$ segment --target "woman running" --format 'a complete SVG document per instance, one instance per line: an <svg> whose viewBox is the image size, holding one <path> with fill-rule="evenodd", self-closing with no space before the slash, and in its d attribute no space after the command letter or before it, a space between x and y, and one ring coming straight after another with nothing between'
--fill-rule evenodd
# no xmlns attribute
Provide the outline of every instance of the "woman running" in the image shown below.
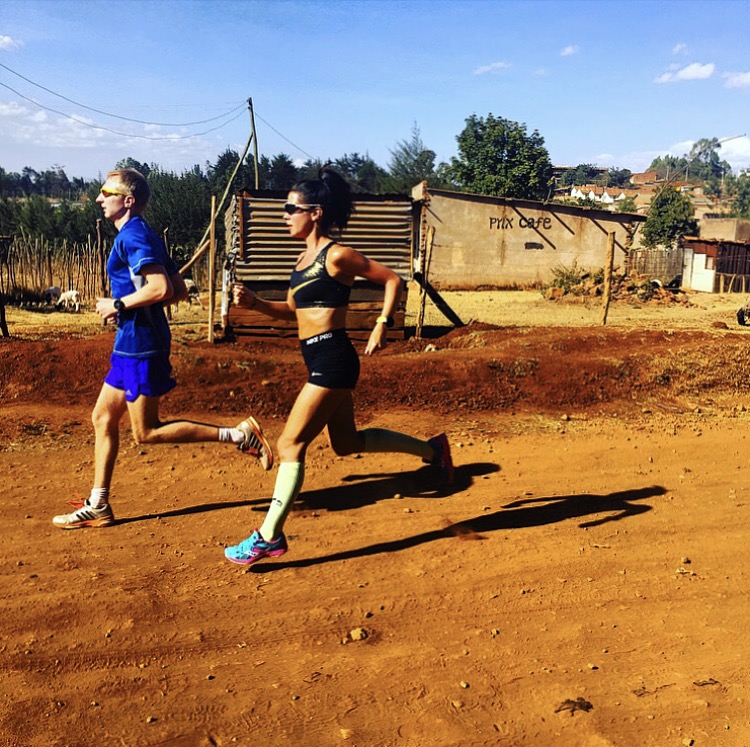
<svg viewBox="0 0 750 747"><path fill-rule="evenodd" d="M297 322L302 353L309 375L293 406L277 445L279 467L272 500L263 523L246 540L225 549L225 556L234 563L249 565L263 558L280 556L289 549L283 531L284 523L303 485L305 456L309 446L326 426L332 449L339 456L368 452L396 452L412 454L439 468L447 481L453 481L453 468L448 440L444 433L425 441L397 432L379 428L357 429L354 417L353 394L360 371L359 357L346 332L346 321L351 289L357 276L385 287L382 315L378 317L364 351L367 356L387 346L387 332L399 303L403 282L394 271L333 239L331 233L344 231L353 209L349 185L334 171L326 167L321 170L319 178L298 183L291 190L284 208L284 219L291 236L304 240L306 248L300 255L291 276L286 301L266 301L240 284L234 285L234 300L239 307L255 310L272 318Z"/></svg>

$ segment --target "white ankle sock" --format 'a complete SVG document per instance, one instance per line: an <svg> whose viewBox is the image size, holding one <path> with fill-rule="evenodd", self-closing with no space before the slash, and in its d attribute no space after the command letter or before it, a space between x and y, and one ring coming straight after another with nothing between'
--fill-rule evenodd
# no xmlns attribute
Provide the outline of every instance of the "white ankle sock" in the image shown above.
<svg viewBox="0 0 750 747"><path fill-rule="evenodd" d="M238 445L244 442L244 435L242 431L234 427L219 427L219 441L223 443L232 443Z"/></svg>
<svg viewBox="0 0 750 747"><path fill-rule="evenodd" d="M107 505L109 500L109 488L92 488L88 501L89 505L94 508L101 508Z"/></svg>

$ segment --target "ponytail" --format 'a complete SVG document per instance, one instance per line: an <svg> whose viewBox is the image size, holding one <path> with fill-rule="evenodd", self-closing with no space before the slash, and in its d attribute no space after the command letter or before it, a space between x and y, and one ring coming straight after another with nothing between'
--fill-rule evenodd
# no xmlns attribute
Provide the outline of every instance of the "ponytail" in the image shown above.
<svg viewBox="0 0 750 747"><path fill-rule="evenodd" d="M300 182L293 186L291 191L299 192L302 196L305 203L320 205L323 213L320 222L320 228L323 233L328 233L332 227L337 227L341 233L345 230L353 210L353 204L350 187L344 178L327 165L320 169L318 178Z"/></svg>

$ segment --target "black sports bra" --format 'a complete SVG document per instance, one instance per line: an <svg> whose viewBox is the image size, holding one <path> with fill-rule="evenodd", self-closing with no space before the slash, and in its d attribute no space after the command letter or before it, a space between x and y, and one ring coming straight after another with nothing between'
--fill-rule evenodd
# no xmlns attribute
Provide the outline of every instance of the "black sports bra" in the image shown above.
<svg viewBox="0 0 750 747"><path fill-rule="evenodd" d="M326 261L328 250L335 242L331 240L318 254L312 264L302 270L293 270L290 280L290 288L295 301L296 308L300 309L311 308L336 308L349 305L351 287L340 282L331 276L326 269Z"/></svg>

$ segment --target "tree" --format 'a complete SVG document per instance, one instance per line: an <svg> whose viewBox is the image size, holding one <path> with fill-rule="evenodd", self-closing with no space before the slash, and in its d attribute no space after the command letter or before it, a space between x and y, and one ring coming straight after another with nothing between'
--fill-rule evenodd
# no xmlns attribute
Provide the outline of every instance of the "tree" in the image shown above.
<svg viewBox="0 0 750 747"><path fill-rule="evenodd" d="M628 169L621 169L612 167L608 169L607 174L608 186L624 187L630 184L630 179L633 173Z"/></svg>
<svg viewBox="0 0 750 747"><path fill-rule="evenodd" d="M246 158L238 169L237 165L241 155L228 147L217 159L214 164L206 163L206 172L211 193L220 197L224 192L231 176L237 168L237 172L232 182L230 192L236 192L242 189L252 189L255 185L255 171L252 157Z"/></svg>
<svg viewBox="0 0 750 747"><path fill-rule="evenodd" d="M452 180L461 188L471 192L489 195L533 199L547 199L552 177L552 165L542 137L535 129L529 136L524 125L489 114L485 119L472 114L466 121L466 127L457 138L459 157L452 157L449 170Z"/></svg>
<svg viewBox="0 0 750 747"><path fill-rule="evenodd" d="M148 178L151 172L156 165L155 164L149 165L144 162L142 163L131 157L128 157L116 163L115 169L134 169L140 172L144 177Z"/></svg>
<svg viewBox="0 0 750 747"><path fill-rule="evenodd" d="M678 157L670 155L656 157L649 167L648 171L652 171L656 172L657 178L663 180L677 178L674 174L685 173L689 162L685 157Z"/></svg>
<svg viewBox="0 0 750 747"><path fill-rule="evenodd" d="M351 154L345 154L334 162L334 166L350 183L353 192L362 192L375 194L384 192L388 175L386 171L375 163L367 154L361 155L355 152Z"/></svg>
<svg viewBox="0 0 750 747"><path fill-rule="evenodd" d="M731 166L725 161L720 160L718 154L721 144L717 138L707 139L703 138L695 142L688 156L689 165L686 176L703 181L713 178L719 180L725 174L731 172Z"/></svg>
<svg viewBox="0 0 750 747"><path fill-rule="evenodd" d="M679 157L669 155L658 157L652 161L649 170L657 172L658 178L673 181L678 179L696 181L705 181L713 177L720 180L724 175L731 173L731 167L728 162L720 160L718 154L721 144L717 138L701 138L694 143L689 154Z"/></svg>
<svg viewBox="0 0 750 747"><path fill-rule="evenodd" d="M196 247L210 222L210 211L211 195L207 179L198 166L179 175L155 167L148 176L152 194L146 216L149 223L157 233L161 233L165 228L169 228L169 241L172 248L177 251L178 258L182 259L180 247ZM223 221L219 220L217 225L221 231Z"/></svg>
<svg viewBox="0 0 750 747"><path fill-rule="evenodd" d="M297 181L297 169L291 157L283 153L275 156L270 160L267 178L267 183L265 189L284 191L288 191Z"/></svg>
<svg viewBox="0 0 750 747"><path fill-rule="evenodd" d="M310 180L318 178L320 170L325 164L319 159L307 159L304 163L298 170L297 180L300 181Z"/></svg>
<svg viewBox="0 0 750 747"><path fill-rule="evenodd" d="M615 212L620 213L637 213L637 205L634 197L629 196L615 202Z"/></svg>
<svg viewBox="0 0 750 747"><path fill-rule="evenodd" d="M643 227L643 244L647 247L663 246L672 247L677 240L687 235L694 235L697 231L697 224L693 217L694 210L689 196L670 187L665 187L654 198L650 206L646 222Z"/></svg>
<svg viewBox="0 0 750 747"><path fill-rule="evenodd" d="M415 123L412 129L411 139L399 142L391 152L391 159L388 165L389 176L385 183L386 188L389 192L409 194L414 186L421 182L426 181L434 186L436 181L435 172L435 152L426 148L421 139L419 128Z"/></svg>
<svg viewBox="0 0 750 747"><path fill-rule="evenodd" d="M568 169L561 174L560 181L562 186L584 185L597 183L597 181L601 181L602 169L593 164L580 164L572 169Z"/></svg>
<svg viewBox="0 0 750 747"><path fill-rule="evenodd" d="M732 206L731 213L733 217L744 218L750 218L750 175L743 173L738 176L734 182L734 198L732 202Z"/></svg>

